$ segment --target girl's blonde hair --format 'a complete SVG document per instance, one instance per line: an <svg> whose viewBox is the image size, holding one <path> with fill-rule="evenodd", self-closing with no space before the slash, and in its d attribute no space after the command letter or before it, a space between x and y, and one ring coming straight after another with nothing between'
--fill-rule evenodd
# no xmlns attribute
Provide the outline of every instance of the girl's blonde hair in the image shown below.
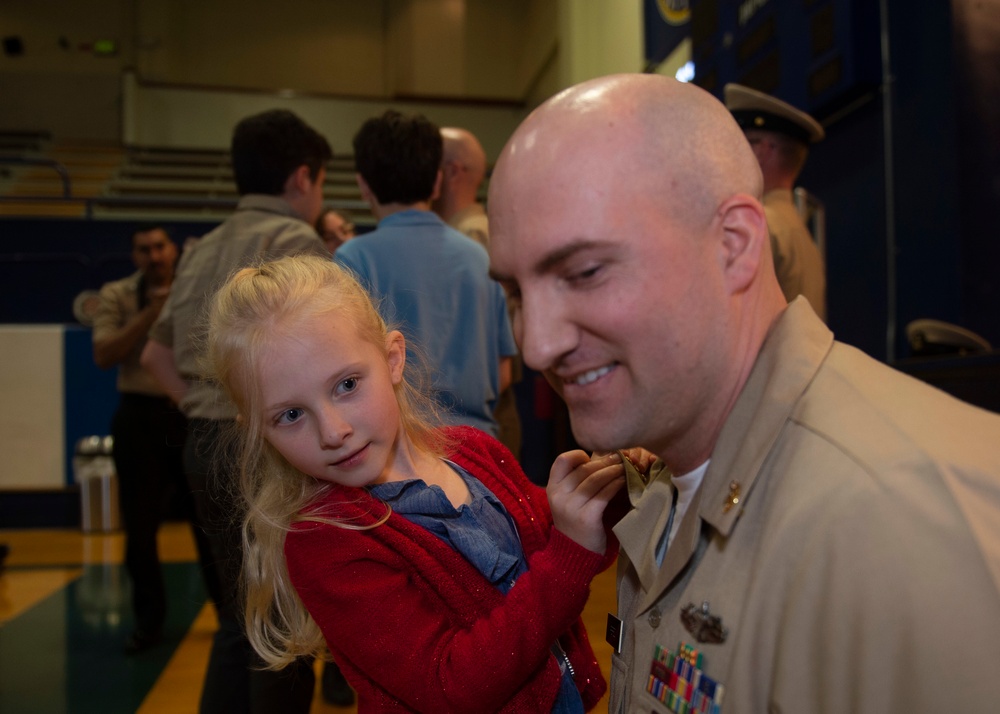
<svg viewBox="0 0 1000 714"><path fill-rule="evenodd" d="M365 290L350 273L327 258L299 256L287 257L236 272L214 297L209 314L207 365L210 375L222 385L237 407L240 416L234 437L238 459L238 487L245 512L243 518L243 586L245 594L245 625L249 639L269 669L280 669L301 656L321 656L326 649L322 634L304 608L289 579L283 552L285 537L292 523L301 520L314 520L352 529L356 526L302 511L331 487L329 483L307 476L290 465L263 437L263 409L261 388L257 377L262 356L275 341L290 338L304 318L319 316L350 321L362 338L384 350L389 329ZM413 383L414 369L405 369L403 381L395 387L403 430L415 448L442 456L448 447L437 426L441 423L433 403Z"/></svg>

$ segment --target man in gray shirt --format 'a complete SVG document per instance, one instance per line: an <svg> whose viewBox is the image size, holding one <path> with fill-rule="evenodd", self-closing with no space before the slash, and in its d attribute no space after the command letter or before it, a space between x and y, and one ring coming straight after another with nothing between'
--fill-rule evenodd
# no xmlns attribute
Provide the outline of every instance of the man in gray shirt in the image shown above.
<svg viewBox="0 0 1000 714"><path fill-rule="evenodd" d="M151 330L141 363L154 375L189 420L183 464L201 522L205 524L216 565L221 595L216 605L219 621L203 689L200 711L204 714L250 712L309 712L314 683L311 660L276 672L259 669L256 656L243 631L238 593L241 562L239 508L228 487L237 475L230 469L235 459L220 457L221 438L232 425L237 410L216 383L200 379L204 334L203 318L208 300L233 271L254 262L292 254L330 255L313 228L322 206L325 165L333 156L326 139L289 111L273 110L243 119L235 128L231 149L234 175L241 198L234 214L183 254L170 296Z"/></svg>

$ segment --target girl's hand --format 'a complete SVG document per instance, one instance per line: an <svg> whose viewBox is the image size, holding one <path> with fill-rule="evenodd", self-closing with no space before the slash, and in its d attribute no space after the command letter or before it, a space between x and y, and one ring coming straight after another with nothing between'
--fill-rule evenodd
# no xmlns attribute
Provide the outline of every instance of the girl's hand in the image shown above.
<svg viewBox="0 0 1000 714"><path fill-rule="evenodd" d="M612 498L625 483L624 469L620 455L616 452L591 458L583 450L575 450L558 455L552 467L546 490L552 513L555 528L580 545L594 552L603 554L608 543L602 517L605 509Z"/></svg>

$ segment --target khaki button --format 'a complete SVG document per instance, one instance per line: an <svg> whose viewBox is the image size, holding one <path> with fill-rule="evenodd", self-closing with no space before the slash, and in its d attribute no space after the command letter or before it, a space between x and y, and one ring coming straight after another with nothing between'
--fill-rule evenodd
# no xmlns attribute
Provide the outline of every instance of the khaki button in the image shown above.
<svg viewBox="0 0 1000 714"><path fill-rule="evenodd" d="M661 615L660 611L656 607L649 612L648 621L650 626L655 629L659 627L661 620Z"/></svg>

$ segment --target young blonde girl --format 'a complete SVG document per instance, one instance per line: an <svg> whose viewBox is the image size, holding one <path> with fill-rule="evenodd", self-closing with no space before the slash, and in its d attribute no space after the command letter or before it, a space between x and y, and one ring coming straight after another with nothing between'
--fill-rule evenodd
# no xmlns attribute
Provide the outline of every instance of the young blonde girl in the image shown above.
<svg viewBox="0 0 1000 714"><path fill-rule="evenodd" d="M492 437L470 427L441 427L428 400L405 377L406 347L401 333L387 328L361 286L345 270L326 260L296 256L237 272L215 297L210 318L208 355L211 369L239 407L240 487L246 508L243 531L247 630L250 641L269 667L279 669L301 656L321 656L327 647L358 695L359 712L572 712L592 709L606 688L579 617L588 595L590 579L614 560L601 520L607 503L624 481L618 455L591 459L581 450L561 455L552 468L547 495L528 481L510 452Z"/></svg>

